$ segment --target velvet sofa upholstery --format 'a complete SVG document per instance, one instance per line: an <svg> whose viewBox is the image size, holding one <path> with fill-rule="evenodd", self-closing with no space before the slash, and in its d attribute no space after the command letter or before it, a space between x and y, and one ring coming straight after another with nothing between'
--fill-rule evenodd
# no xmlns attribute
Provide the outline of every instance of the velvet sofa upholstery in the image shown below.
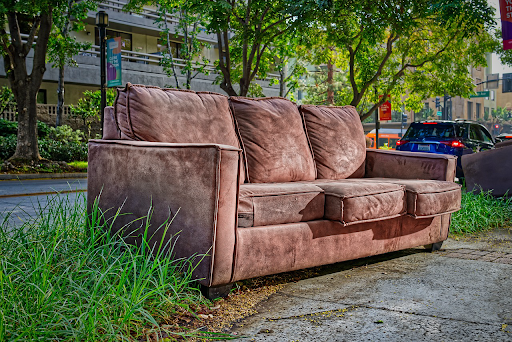
<svg viewBox="0 0 512 342"><path fill-rule="evenodd" d="M162 240L177 257L196 256L199 263L193 274L209 296L222 293L213 291L239 280L349 260L424 245L437 245L448 237L451 213L460 208L460 186L454 183L456 159L452 156L365 149L364 136L359 118L353 107L296 106L288 100L277 98L250 99L237 97L229 100L226 96L129 85L119 90L115 106L106 108L103 139L89 141L88 207L91 212L95 199L106 220L112 220L118 210L121 214L107 226L119 233L130 243L139 243L145 226L149 227L150 245L157 246ZM182 117L184 113L163 107L173 105L176 100L180 111L186 111L188 118L172 121L173 116ZM208 124L217 114L223 123L210 132ZM151 206L152 212L149 223L146 216ZM328 129L343 132L341 137Z"/></svg>

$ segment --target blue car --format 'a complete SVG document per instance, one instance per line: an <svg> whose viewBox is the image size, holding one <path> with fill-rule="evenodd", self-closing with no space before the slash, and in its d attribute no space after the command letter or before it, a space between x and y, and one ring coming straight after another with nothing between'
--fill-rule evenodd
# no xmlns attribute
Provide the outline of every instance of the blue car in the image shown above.
<svg viewBox="0 0 512 342"><path fill-rule="evenodd" d="M477 122L466 120L457 120L453 121L443 120L433 120L431 121L421 121L411 123L409 128L402 138L396 145L396 150L403 151L422 152L442 154L448 154L458 156L457 163L457 177L461 178L463 175L461 164L461 156L466 154L494 148L494 140L486 127Z"/></svg>

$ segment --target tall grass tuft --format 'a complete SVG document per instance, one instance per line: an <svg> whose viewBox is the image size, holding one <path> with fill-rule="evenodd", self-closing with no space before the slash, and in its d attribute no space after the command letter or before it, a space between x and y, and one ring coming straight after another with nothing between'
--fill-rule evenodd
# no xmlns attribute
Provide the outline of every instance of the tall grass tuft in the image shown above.
<svg viewBox="0 0 512 342"><path fill-rule="evenodd" d="M134 340L143 337L150 331L155 331L181 307L186 309L204 300L191 279L191 273L195 265L192 259L173 260L170 253L163 253L163 245L158 246L153 258L148 250L150 246L144 242L139 246L126 245L119 237L109 235L108 230L99 225L101 214L96 205L88 225L84 194L78 194L75 200L60 196L53 196L34 221L18 227L9 226L7 218L0 228L0 340L25 341L109 341ZM172 220L161 228L166 229Z"/></svg>
<svg viewBox="0 0 512 342"><path fill-rule="evenodd" d="M508 197L503 197L497 198L492 196L491 192L481 192L477 194L470 192L462 191L462 209L452 215L452 221L450 229L452 233L466 234L470 234L497 228L510 228L512 225L512 198Z"/></svg>

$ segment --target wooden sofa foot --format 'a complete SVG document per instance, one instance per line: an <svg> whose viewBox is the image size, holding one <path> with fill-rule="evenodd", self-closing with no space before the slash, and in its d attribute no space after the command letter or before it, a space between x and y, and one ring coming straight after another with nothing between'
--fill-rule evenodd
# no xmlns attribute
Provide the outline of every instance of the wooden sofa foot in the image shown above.
<svg viewBox="0 0 512 342"><path fill-rule="evenodd" d="M232 283L229 284L220 286L210 287L205 286L201 284L200 286L201 292L206 299L214 300L212 299L227 297L230 292L232 287Z"/></svg>
<svg viewBox="0 0 512 342"><path fill-rule="evenodd" d="M425 248L431 252L437 251L441 249L443 242L443 241L440 242L427 245L424 246Z"/></svg>

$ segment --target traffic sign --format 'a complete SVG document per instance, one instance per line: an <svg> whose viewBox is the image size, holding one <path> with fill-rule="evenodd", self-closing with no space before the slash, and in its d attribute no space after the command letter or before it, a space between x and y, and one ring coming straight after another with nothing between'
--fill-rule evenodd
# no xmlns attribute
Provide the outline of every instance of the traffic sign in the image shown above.
<svg viewBox="0 0 512 342"><path fill-rule="evenodd" d="M442 116L442 111L437 111L437 116Z"/></svg>
<svg viewBox="0 0 512 342"><path fill-rule="evenodd" d="M476 95L470 95L470 98L476 98L489 97L490 95L490 91L488 90L484 91L478 91Z"/></svg>

